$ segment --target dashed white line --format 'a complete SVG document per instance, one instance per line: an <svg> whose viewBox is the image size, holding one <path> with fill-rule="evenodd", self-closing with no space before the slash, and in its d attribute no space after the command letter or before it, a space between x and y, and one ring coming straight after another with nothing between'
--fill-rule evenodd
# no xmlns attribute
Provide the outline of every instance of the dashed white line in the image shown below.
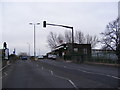
<svg viewBox="0 0 120 90"><path fill-rule="evenodd" d="M38 67L40 65L37 64L36 66Z"/></svg>
<svg viewBox="0 0 120 90"><path fill-rule="evenodd" d="M66 66L63 67L66 68Z"/></svg>
<svg viewBox="0 0 120 90"><path fill-rule="evenodd" d="M114 76L107 74L109 75L99 73L91 72L90 72L83 70L78 69L78 70L83 72L88 73L94 74L101 75L114 78L116 79L120 79L119 77Z"/></svg>
<svg viewBox="0 0 120 90"><path fill-rule="evenodd" d="M111 77L116 79L120 79L119 77L108 75L105 76Z"/></svg>
<svg viewBox="0 0 120 90"><path fill-rule="evenodd" d="M4 72L5 76L7 76L7 74L8 73Z"/></svg>
<svg viewBox="0 0 120 90"><path fill-rule="evenodd" d="M42 69L43 71L43 67L42 65Z"/></svg>
<svg viewBox="0 0 120 90"><path fill-rule="evenodd" d="M52 76L53 75L53 71L51 71Z"/></svg>

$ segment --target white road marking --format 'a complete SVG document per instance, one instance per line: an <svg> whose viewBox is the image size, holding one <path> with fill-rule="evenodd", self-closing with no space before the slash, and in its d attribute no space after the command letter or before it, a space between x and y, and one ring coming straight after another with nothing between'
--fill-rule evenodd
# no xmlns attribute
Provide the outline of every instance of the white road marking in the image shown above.
<svg viewBox="0 0 120 90"><path fill-rule="evenodd" d="M74 83L70 80L67 80L78 90L79 90Z"/></svg>
<svg viewBox="0 0 120 90"><path fill-rule="evenodd" d="M120 87L117 88L120 89Z"/></svg>
<svg viewBox="0 0 120 90"><path fill-rule="evenodd" d="M119 77L114 76L110 75L106 75L106 76L111 77L116 79L120 79Z"/></svg>
<svg viewBox="0 0 120 90"><path fill-rule="evenodd" d="M66 68L66 66L63 67Z"/></svg>
<svg viewBox="0 0 120 90"><path fill-rule="evenodd" d="M37 64L36 66L38 67L40 65Z"/></svg>
<svg viewBox="0 0 120 90"><path fill-rule="evenodd" d="M84 70L73 68L66 67L66 68L71 69L77 70L82 72L87 73L94 74L101 75L114 78L115 79L120 79L119 77L110 75L108 74L99 73L91 72Z"/></svg>
<svg viewBox="0 0 120 90"><path fill-rule="evenodd" d="M5 76L7 76L7 74L8 73L4 72Z"/></svg>
<svg viewBox="0 0 120 90"><path fill-rule="evenodd" d="M52 76L53 75L53 71L51 71Z"/></svg>
<svg viewBox="0 0 120 90"><path fill-rule="evenodd" d="M54 74L54 76L68 81L68 82L72 84L73 87L77 90L79 90L77 86L72 82L73 81L69 79L64 77L60 76ZM53 71L51 71L52 76L53 75Z"/></svg>
<svg viewBox="0 0 120 90"><path fill-rule="evenodd" d="M4 67L0 69L0 71L1 71L8 66L4 66Z"/></svg>
<svg viewBox="0 0 120 90"><path fill-rule="evenodd" d="M116 79L120 79L119 77L114 76L107 74L108 75L105 74L92 72L87 71L78 69L78 70L83 72L88 73L94 74L101 75L114 78Z"/></svg>
<svg viewBox="0 0 120 90"><path fill-rule="evenodd" d="M43 67L42 65L42 69L43 71Z"/></svg>
<svg viewBox="0 0 120 90"><path fill-rule="evenodd" d="M92 72L84 70L78 69L74 67L72 67L62 66L65 68L76 70L86 73L94 74L101 75L109 77L116 79L120 79L119 77L107 74L100 73ZM79 68L85 69L87 68L81 67ZM55 65L54 63L53 65Z"/></svg>
<svg viewBox="0 0 120 90"><path fill-rule="evenodd" d="M8 73L4 72L5 75L2 77L0 77L0 79L1 79L6 76L8 75L6 74Z"/></svg>

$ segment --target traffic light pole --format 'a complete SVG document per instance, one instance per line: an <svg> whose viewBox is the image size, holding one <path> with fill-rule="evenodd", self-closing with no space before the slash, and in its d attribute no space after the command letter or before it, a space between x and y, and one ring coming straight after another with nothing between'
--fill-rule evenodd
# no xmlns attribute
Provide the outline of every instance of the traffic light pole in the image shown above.
<svg viewBox="0 0 120 90"><path fill-rule="evenodd" d="M35 32L35 23L34 26L34 57L36 61L36 43Z"/></svg>
<svg viewBox="0 0 120 90"><path fill-rule="evenodd" d="M73 27L69 26L63 25L54 24L46 23L46 21L43 21L43 27L46 27L46 25L56 26L65 27L63 28L68 28L72 29L72 52L74 52L74 32Z"/></svg>

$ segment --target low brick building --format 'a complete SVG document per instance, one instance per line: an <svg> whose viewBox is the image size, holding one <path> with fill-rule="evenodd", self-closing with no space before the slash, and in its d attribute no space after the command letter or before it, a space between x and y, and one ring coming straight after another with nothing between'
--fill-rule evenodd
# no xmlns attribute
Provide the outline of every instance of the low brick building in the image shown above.
<svg viewBox="0 0 120 90"><path fill-rule="evenodd" d="M57 55L58 58L68 59L72 59L73 61L73 59L80 60L84 59L91 55L91 44L80 44L74 43L73 46L74 47L72 51L72 44L70 43L65 43L67 44L63 44L61 45L56 47L51 53Z"/></svg>

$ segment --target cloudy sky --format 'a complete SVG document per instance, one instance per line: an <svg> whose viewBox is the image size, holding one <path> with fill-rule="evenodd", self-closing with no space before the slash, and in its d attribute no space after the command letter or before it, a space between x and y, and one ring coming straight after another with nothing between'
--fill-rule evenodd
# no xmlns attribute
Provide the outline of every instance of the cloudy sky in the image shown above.
<svg viewBox="0 0 120 90"><path fill-rule="evenodd" d="M59 33L63 34L66 30L70 30L60 27L56 27L48 26L45 28L44 29L42 23L45 19L48 23L53 23L67 25L72 26L74 27L74 31L79 30L83 32L85 34L96 35L99 37L100 37L100 33L104 31L107 24L112 21L116 19L118 16L118 4L117 0L113 0L113 2L14 2L8 2L8 1L0 3L0 13L1 11L0 18L0 34L2 37L0 41L1 41L1 45L3 42L7 42L8 43L8 47L10 50L10 52L11 54L14 48L16 49L16 53L24 52L28 52L28 42L30 45L31 55L33 55L33 26L28 24L31 23L29 22L36 23L40 22L40 25L37 25L36 28L36 50L37 54L44 54L50 51L50 48L48 48L47 39L48 34L52 31L59 34ZM0 47L1 49L2 47L2 46Z"/></svg>

